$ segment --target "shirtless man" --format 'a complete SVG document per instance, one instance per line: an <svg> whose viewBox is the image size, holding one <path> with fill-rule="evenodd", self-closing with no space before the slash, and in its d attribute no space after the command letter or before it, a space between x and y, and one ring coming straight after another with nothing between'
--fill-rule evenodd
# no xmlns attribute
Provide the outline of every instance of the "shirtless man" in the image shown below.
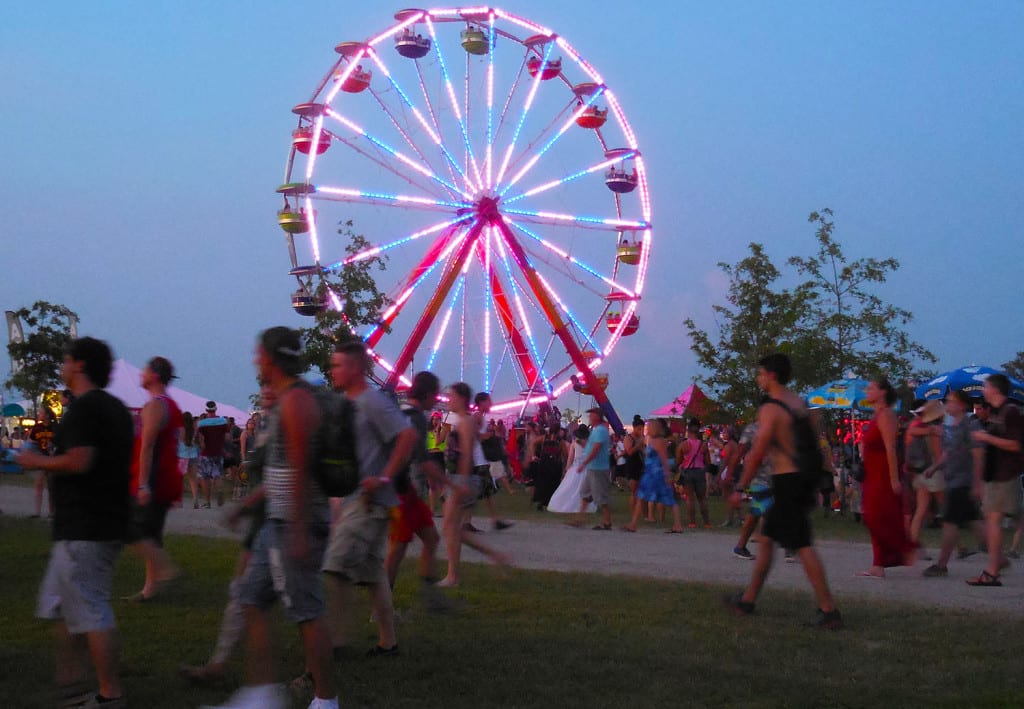
<svg viewBox="0 0 1024 709"><path fill-rule="evenodd" d="M785 548L796 550L816 596L818 608L816 619L809 624L821 628L835 630L842 628L842 617L835 605L827 583L824 568L812 544L808 508L805 504L805 488L794 460L793 416L808 416L806 406L800 397L785 387L791 376L791 362L785 354L773 354L759 360L757 384L769 397L758 409L758 429L750 451L745 458L743 472L730 501L735 505L741 504L743 490L747 488L765 457L771 462L774 503L764 516L763 540L760 544L751 581L745 591L727 596L726 603L737 615L744 616L754 613L756 600L770 570L776 543Z"/></svg>

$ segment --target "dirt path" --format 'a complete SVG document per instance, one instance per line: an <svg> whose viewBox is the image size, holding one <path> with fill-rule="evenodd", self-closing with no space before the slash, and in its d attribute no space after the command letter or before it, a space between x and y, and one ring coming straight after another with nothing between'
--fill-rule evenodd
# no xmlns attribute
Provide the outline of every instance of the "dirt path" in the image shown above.
<svg viewBox="0 0 1024 709"><path fill-rule="evenodd" d="M488 542L514 556L516 565L530 569L632 576L742 586L748 581L753 563L732 557L732 537L691 530L682 535L666 535L662 530L644 529L633 535L616 530L602 532L534 522L518 522L510 530L484 533ZM949 578L927 579L920 575L924 562L913 568L892 569L885 580L858 578L854 574L870 565L871 551L868 544L826 540L818 544L834 593L840 598L856 596L878 600L894 600L958 610L985 610L1024 616L1024 578L1019 561L1005 572L1003 588L971 588L963 580L978 573L985 562L982 554L963 561L951 561ZM221 537L237 536L221 525L222 509L195 510L188 506L170 512L167 529L169 533ZM27 517L32 511L32 488L6 484L0 488L0 507L5 515ZM800 564L783 563L780 551L765 593L779 587L810 592ZM464 557L469 561L479 560L477 553L467 549Z"/></svg>

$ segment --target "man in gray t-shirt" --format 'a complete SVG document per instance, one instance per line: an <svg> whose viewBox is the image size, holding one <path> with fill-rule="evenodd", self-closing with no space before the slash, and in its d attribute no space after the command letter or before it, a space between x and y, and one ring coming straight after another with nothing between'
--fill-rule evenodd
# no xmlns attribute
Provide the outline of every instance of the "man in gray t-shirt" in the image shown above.
<svg viewBox="0 0 1024 709"><path fill-rule="evenodd" d="M340 518L334 526L323 566L328 582L328 623L334 647L347 645L345 614L353 612L349 588L352 584L368 586L379 632L379 642L369 653L379 655L394 655L399 652L395 635L391 592L385 569L386 550L391 510L399 504L392 478L406 469L418 435L395 403L381 392L369 388L366 380L371 360L362 341L342 343L331 357L330 377L334 388L344 392L355 406L356 454L360 470L360 490L344 500Z"/></svg>

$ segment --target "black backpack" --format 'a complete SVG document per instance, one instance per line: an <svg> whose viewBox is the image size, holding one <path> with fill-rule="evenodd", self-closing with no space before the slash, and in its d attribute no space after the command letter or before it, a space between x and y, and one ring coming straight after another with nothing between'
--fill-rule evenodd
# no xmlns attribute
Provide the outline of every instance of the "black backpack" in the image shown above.
<svg viewBox="0 0 1024 709"><path fill-rule="evenodd" d="M778 405L788 413L792 421L793 445L793 458L805 490L813 504L813 497L820 488L824 477L827 473L818 439L818 435L808 415L800 416L782 401L767 397L764 402Z"/></svg>
<svg viewBox="0 0 1024 709"><path fill-rule="evenodd" d="M314 446L314 478L327 497L345 497L355 492L359 485L360 476L355 437L355 406L349 399L331 390L318 388L312 390L319 406L320 422Z"/></svg>

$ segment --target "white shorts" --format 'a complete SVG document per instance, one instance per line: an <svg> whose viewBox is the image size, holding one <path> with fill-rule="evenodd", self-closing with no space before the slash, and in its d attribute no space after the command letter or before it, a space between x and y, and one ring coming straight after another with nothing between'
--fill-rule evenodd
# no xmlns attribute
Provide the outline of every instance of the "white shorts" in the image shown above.
<svg viewBox="0 0 1024 709"><path fill-rule="evenodd" d="M491 478L496 481L507 476L504 462L501 461L489 462L490 474Z"/></svg>

